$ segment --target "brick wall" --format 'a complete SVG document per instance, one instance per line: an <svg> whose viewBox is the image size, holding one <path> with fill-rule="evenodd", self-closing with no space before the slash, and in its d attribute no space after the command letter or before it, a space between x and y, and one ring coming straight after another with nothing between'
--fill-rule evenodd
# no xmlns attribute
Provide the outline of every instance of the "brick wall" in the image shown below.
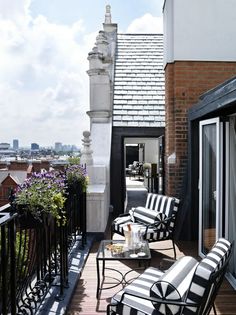
<svg viewBox="0 0 236 315"><path fill-rule="evenodd" d="M165 147L165 172L166 176L165 181L165 194L170 195L179 196L183 185L183 177L186 169L187 157L187 110L195 104L197 103L199 96L219 84L236 75L236 62L210 62L188 61L176 61L176 62L168 64L165 69L166 112ZM176 158L175 163L172 164L168 164L168 157L175 152Z"/></svg>
<svg viewBox="0 0 236 315"><path fill-rule="evenodd" d="M3 181L0 185L0 207L9 203L9 198L11 190L12 189L16 189L17 185L17 184L13 178L9 175L3 180Z"/></svg>

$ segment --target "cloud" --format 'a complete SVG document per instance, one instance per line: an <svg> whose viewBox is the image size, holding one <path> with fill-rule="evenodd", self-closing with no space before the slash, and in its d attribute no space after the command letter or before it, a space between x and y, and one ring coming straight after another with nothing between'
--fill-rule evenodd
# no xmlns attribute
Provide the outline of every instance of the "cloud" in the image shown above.
<svg viewBox="0 0 236 315"><path fill-rule="evenodd" d="M151 13L147 13L141 17L134 20L128 27L126 31L128 33L163 33L163 21L162 17L155 17L150 14Z"/></svg>
<svg viewBox="0 0 236 315"><path fill-rule="evenodd" d="M0 0L0 69L0 108L1 112L0 135L0 142L11 141L17 137L22 145L29 145L34 141L38 141L42 145L52 145L57 141L80 145L83 131L89 128L89 120L86 114L89 104L88 77L86 73L88 69L87 55L93 46L96 35L85 33L82 19L71 25L66 25L51 23L43 16L38 16L33 19L30 15L30 0L12 0L10 5L6 0Z"/></svg>
<svg viewBox="0 0 236 315"><path fill-rule="evenodd" d="M25 18L29 18L29 9L31 1L32 0L12 0L8 1L4 0L0 0L0 17L3 19L14 19L15 21L19 19L19 20L23 21Z"/></svg>

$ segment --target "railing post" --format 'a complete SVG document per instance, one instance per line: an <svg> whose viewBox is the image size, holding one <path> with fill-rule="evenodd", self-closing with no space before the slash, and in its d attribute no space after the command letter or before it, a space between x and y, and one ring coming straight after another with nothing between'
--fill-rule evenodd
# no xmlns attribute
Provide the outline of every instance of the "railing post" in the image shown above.
<svg viewBox="0 0 236 315"><path fill-rule="evenodd" d="M82 192L81 196L79 197L82 199L81 202L80 213L81 211L81 224L82 240L82 247L84 247L84 244L85 246L87 240L86 239L86 223L87 225L86 220L86 192Z"/></svg>
<svg viewBox="0 0 236 315"><path fill-rule="evenodd" d="M15 221L14 219L10 221L9 226L9 232L10 252L10 265L11 275L10 279L11 291L11 314L14 315L16 314L16 259L15 244L16 234Z"/></svg>
<svg viewBox="0 0 236 315"><path fill-rule="evenodd" d="M60 291L59 295L57 295L56 299L58 300L62 300L63 298L64 292L64 288L67 287L68 287L68 248L67 241L68 243L67 230L67 224L63 226L63 222L61 218L60 220L59 231L59 238L60 258Z"/></svg>
<svg viewBox="0 0 236 315"><path fill-rule="evenodd" d="M6 265L7 267L6 261L7 257L6 252L6 225L2 225L1 228L1 269L2 287L2 298L1 300L2 304L2 308L1 312L3 315L7 314L7 304L6 306L7 301L7 297L6 280Z"/></svg>
<svg viewBox="0 0 236 315"><path fill-rule="evenodd" d="M16 233L15 228L15 220L16 214L10 213L8 205L1 207L0 216L0 293L0 314L7 314L16 315L16 268L15 245L15 237Z"/></svg>

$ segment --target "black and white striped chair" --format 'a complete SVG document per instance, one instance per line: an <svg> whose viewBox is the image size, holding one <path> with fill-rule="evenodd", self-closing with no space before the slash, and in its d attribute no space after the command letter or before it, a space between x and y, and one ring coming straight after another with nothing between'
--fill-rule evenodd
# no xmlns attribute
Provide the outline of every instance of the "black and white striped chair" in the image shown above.
<svg viewBox="0 0 236 315"><path fill-rule="evenodd" d="M112 223L111 234L117 233L124 236L124 227L128 224L137 223L139 224L144 235L144 238L149 242L168 240L172 240L172 244L174 252L174 257L176 260L176 253L174 241L174 230L177 212L178 211L179 201L177 198L161 195L153 193L148 193L146 202L145 207L141 207L133 208L127 213L121 215L115 219Z"/></svg>
<svg viewBox="0 0 236 315"><path fill-rule="evenodd" d="M183 257L177 260L165 273L156 268L150 267L145 270L140 276L122 290L113 296L111 303L107 306L107 315L113 315L117 314L128 315L141 315L145 314L156 315L190 315L194 314L201 315L208 315L213 307L215 315L217 314L214 306L214 301L220 286L223 280L230 257L232 245L228 240L221 238L216 243L210 252L199 263L195 258L188 256Z"/></svg>

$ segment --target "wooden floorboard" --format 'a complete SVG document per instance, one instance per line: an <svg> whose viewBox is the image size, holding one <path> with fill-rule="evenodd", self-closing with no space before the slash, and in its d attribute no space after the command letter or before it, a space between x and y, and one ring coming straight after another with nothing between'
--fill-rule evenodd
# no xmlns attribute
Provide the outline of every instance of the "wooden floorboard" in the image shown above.
<svg viewBox="0 0 236 315"><path fill-rule="evenodd" d="M98 301L96 298L96 286L97 282L96 265L96 254L99 242L95 242L92 248L73 296L67 313L69 315L75 315L79 314L84 315L106 314L106 307L113 295L122 288L121 285L111 289L103 290ZM236 290L235 292L225 279L215 303L218 315L236 315ZM173 262L173 251L171 250L164 251L159 249L170 246L170 241L158 243L152 243L150 244L152 256L151 265L164 270L168 268ZM178 258L185 255L189 255L197 257L197 244L190 242L182 242L178 244L178 249L177 254ZM135 268L134 262L124 262L115 261L111 262L108 262L106 266L110 266L123 272L123 273L131 269ZM132 273L132 276L138 275L138 273ZM110 275L114 277L114 273ZM210 315L214 314L212 311Z"/></svg>

